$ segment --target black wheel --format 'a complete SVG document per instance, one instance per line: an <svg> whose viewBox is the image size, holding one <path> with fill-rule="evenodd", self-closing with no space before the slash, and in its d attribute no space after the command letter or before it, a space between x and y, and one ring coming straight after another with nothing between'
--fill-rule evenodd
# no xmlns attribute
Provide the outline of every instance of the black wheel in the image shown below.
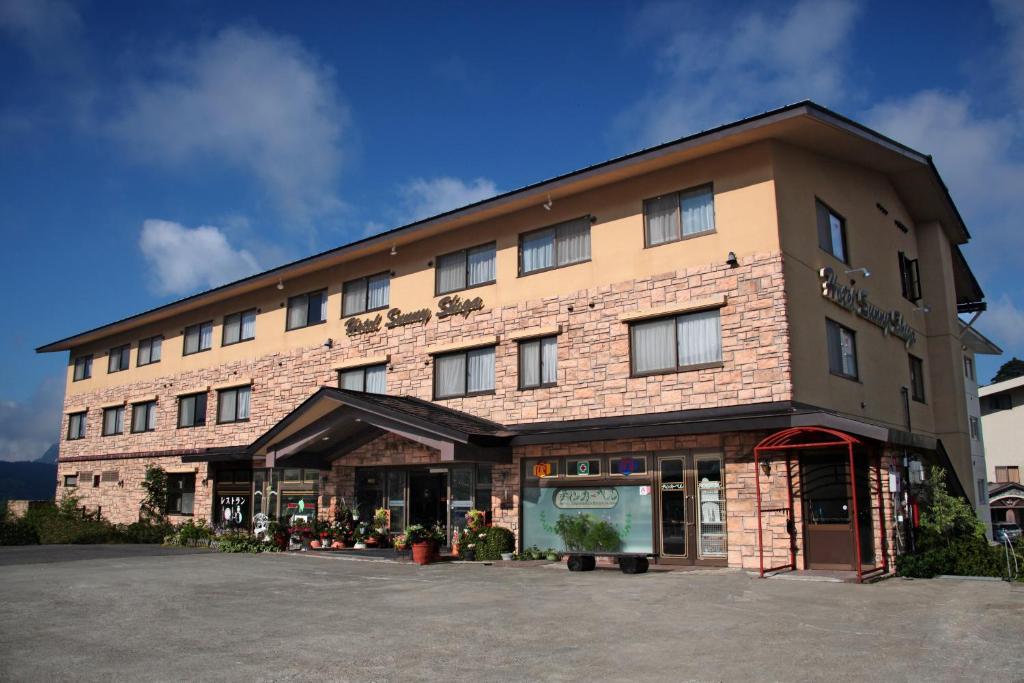
<svg viewBox="0 0 1024 683"><path fill-rule="evenodd" d="M570 571L591 571L595 569L596 561L593 556L577 555L570 555L567 560L567 566Z"/></svg>
<svg viewBox="0 0 1024 683"><path fill-rule="evenodd" d="M638 574L647 573L649 566L649 561L644 557L622 557L619 561L620 570L625 574Z"/></svg>

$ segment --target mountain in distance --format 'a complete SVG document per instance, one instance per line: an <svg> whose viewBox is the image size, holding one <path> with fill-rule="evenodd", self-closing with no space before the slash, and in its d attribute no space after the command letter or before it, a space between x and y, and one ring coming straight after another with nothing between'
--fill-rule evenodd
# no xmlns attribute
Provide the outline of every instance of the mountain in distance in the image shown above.
<svg viewBox="0 0 1024 683"><path fill-rule="evenodd" d="M46 463L53 464L57 463L59 451L59 447L57 443L53 443L44 453L44 454L32 462L39 463Z"/></svg>
<svg viewBox="0 0 1024 683"><path fill-rule="evenodd" d="M56 488L58 444L53 444L45 453L34 461L22 461L14 462L0 461L0 500L48 500L54 498Z"/></svg>

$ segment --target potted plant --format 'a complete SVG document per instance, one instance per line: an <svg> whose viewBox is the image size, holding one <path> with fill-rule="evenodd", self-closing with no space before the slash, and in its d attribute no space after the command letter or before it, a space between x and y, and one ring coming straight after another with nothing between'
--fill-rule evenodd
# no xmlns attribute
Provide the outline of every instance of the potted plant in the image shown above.
<svg viewBox="0 0 1024 683"><path fill-rule="evenodd" d="M409 549L409 542L405 533L400 533L393 537L392 542L393 548L397 551L405 551Z"/></svg>
<svg viewBox="0 0 1024 683"><path fill-rule="evenodd" d="M436 527L428 529L418 524L408 526L406 530L406 537L412 548L413 560L418 564L425 565L435 560L440 543L444 540L443 532Z"/></svg>

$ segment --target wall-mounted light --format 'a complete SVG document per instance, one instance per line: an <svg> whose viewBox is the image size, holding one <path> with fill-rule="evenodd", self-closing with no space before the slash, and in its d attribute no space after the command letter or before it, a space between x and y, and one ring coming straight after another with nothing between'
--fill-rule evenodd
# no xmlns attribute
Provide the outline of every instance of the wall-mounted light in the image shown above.
<svg viewBox="0 0 1024 683"><path fill-rule="evenodd" d="M865 267L860 267L862 268L857 268L844 271L846 275L850 275L856 273L861 272L865 278L871 277L870 271Z"/></svg>
<svg viewBox="0 0 1024 683"><path fill-rule="evenodd" d="M764 476L770 476L771 472L771 462L767 460L761 460L760 465L761 469Z"/></svg>
<svg viewBox="0 0 1024 683"><path fill-rule="evenodd" d="M548 194L546 203L543 204L544 209L548 211L552 209L553 205L553 201L550 195L551 194Z"/></svg>
<svg viewBox="0 0 1024 683"><path fill-rule="evenodd" d="M276 286L277 290L282 291L280 290L284 290L284 287L283 280L279 278L279 280Z"/></svg>
<svg viewBox="0 0 1024 683"><path fill-rule="evenodd" d="M729 267L734 268L739 266L738 260L734 252L730 251L727 256L726 263Z"/></svg>
<svg viewBox="0 0 1024 683"><path fill-rule="evenodd" d="M328 338L323 344L324 347L330 349L334 346L334 342L332 338Z"/></svg>
<svg viewBox="0 0 1024 683"><path fill-rule="evenodd" d="M394 243L391 247L390 251L390 255L395 257L398 253L397 247Z"/></svg>
<svg viewBox="0 0 1024 683"><path fill-rule="evenodd" d="M926 304L922 304L921 306L913 308L915 312L920 312L926 314L930 313L931 311L930 307Z"/></svg>

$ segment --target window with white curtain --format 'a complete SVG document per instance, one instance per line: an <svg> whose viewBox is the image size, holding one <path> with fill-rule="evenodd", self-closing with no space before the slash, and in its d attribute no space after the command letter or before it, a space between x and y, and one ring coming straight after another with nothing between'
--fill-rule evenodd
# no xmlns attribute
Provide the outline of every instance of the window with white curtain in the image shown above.
<svg viewBox="0 0 1024 683"><path fill-rule="evenodd" d="M149 401L145 402L133 404L131 432L138 433L156 430L156 418L157 414L156 409L157 405L156 401Z"/></svg>
<svg viewBox="0 0 1024 683"><path fill-rule="evenodd" d="M436 356L434 360L435 388L435 399L450 398L493 392L495 385L495 347L489 347L457 352Z"/></svg>
<svg viewBox="0 0 1024 683"><path fill-rule="evenodd" d="M103 424L102 435L105 436L123 434L124 426L125 406L112 407L105 408L103 412Z"/></svg>
<svg viewBox="0 0 1024 683"><path fill-rule="evenodd" d="M632 371L634 375L641 375L705 367L721 363L722 355L720 312L718 308L670 317L635 323L630 326L630 336Z"/></svg>
<svg viewBox="0 0 1024 683"><path fill-rule="evenodd" d="M206 423L207 403L207 393L198 393L179 397L178 410L178 428L205 426Z"/></svg>
<svg viewBox="0 0 1024 683"><path fill-rule="evenodd" d="M591 220L588 215L580 218L564 222L554 226L523 234L520 239L520 248L519 271L523 275L591 260L591 241L590 234Z"/></svg>
<svg viewBox="0 0 1024 683"><path fill-rule="evenodd" d="M820 200L816 200L817 228L820 248L829 253L842 262L849 264L845 219Z"/></svg>
<svg viewBox="0 0 1024 683"><path fill-rule="evenodd" d="M343 283L343 306L342 313L343 317L360 314L369 311L387 308L389 304L390 273L385 272L375 275L356 279Z"/></svg>
<svg viewBox="0 0 1024 683"><path fill-rule="evenodd" d="M212 321L206 322L186 327L184 334L184 338L183 355L188 355L208 350L212 347L212 333L213 325Z"/></svg>
<svg viewBox="0 0 1024 683"><path fill-rule="evenodd" d="M116 347L110 350L108 354L108 373L112 373L127 370L130 366L130 345L126 344L121 346Z"/></svg>
<svg viewBox="0 0 1024 683"><path fill-rule="evenodd" d="M827 345L829 365L829 369L832 374L854 380L858 379L858 369L855 338L855 331L826 318Z"/></svg>
<svg viewBox="0 0 1024 683"><path fill-rule="evenodd" d="M154 336L140 341L137 354L137 366L142 366L154 363L160 362L161 358L163 336Z"/></svg>
<svg viewBox="0 0 1024 683"><path fill-rule="evenodd" d="M519 345L519 387L523 389L554 386L557 382L557 336L551 336L536 339L521 341Z"/></svg>
<svg viewBox="0 0 1024 683"><path fill-rule="evenodd" d="M373 365L339 371L339 387L348 390L382 394L386 393L386 378L387 368L386 364Z"/></svg>
<svg viewBox="0 0 1024 683"><path fill-rule="evenodd" d="M78 381L91 378L92 361L93 359L91 355L89 356L80 357L75 359L74 364L73 381Z"/></svg>
<svg viewBox="0 0 1024 683"><path fill-rule="evenodd" d="M327 317L327 293L325 289L300 295L289 298L286 325L286 331L298 329L325 322Z"/></svg>
<svg viewBox="0 0 1024 683"><path fill-rule="evenodd" d="M644 201L645 231L645 242L648 247L678 241L685 238L713 232L715 228L714 197L712 185L707 185L696 188L675 192Z"/></svg>
<svg viewBox="0 0 1024 683"><path fill-rule="evenodd" d="M76 440L85 438L86 434L86 412L70 413L68 419L68 427L67 440Z"/></svg>
<svg viewBox="0 0 1024 683"><path fill-rule="evenodd" d="M250 415L251 386L242 386L218 391L218 423L222 424L248 420Z"/></svg>
<svg viewBox="0 0 1024 683"><path fill-rule="evenodd" d="M246 311L225 316L222 331L222 346L229 345L249 340L254 339L255 335L256 309L251 309Z"/></svg>
<svg viewBox="0 0 1024 683"><path fill-rule="evenodd" d="M496 242L487 244L442 255L436 259L436 294L440 295L495 282L496 278Z"/></svg>

